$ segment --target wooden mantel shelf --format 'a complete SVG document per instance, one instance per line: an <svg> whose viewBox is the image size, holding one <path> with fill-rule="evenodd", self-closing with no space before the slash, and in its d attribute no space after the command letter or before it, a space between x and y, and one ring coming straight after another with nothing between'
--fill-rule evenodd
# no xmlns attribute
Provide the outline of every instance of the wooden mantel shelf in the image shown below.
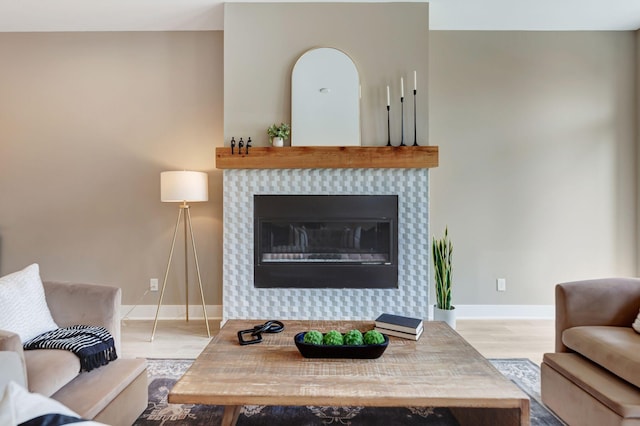
<svg viewBox="0 0 640 426"><path fill-rule="evenodd" d="M439 158L439 151L437 146L375 147L254 147L250 148L249 155L236 153L232 156L230 147L222 147L216 148L216 168L221 169L301 169L324 168L433 168L438 166Z"/></svg>

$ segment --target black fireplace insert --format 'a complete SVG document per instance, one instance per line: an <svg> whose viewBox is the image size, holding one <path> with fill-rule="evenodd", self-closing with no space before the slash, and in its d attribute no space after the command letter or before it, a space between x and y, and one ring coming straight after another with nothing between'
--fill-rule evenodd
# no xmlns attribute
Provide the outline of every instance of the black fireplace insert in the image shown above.
<svg viewBox="0 0 640 426"><path fill-rule="evenodd" d="M398 288L398 255L397 251L398 211L398 197L394 195L254 195L254 286L258 288Z"/></svg>

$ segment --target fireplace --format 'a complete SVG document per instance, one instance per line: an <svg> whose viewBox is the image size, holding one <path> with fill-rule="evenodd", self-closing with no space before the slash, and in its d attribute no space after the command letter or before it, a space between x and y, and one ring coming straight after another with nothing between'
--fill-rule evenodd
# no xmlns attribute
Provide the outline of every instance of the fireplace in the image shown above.
<svg viewBox="0 0 640 426"><path fill-rule="evenodd" d="M398 288L398 197L394 195L254 195L254 286L258 288Z"/></svg>
<svg viewBox="0 0 640 426"><path fill-rule="evenodd" d="M421 168L401 169L345 168L327 169L225 169L223 183L224 192L223 289L223 320L264 318L271 319L333 319L358 320L375 318L382 312L401 312L408 316L428 318L429 286L430 240L428 214L429 206L429 169ZM330 196L339 195L392 195L397 197L397 288L260 288L255 286L255 225L254 210L255 196L270 195L288 196L303 194Z"/></svg>

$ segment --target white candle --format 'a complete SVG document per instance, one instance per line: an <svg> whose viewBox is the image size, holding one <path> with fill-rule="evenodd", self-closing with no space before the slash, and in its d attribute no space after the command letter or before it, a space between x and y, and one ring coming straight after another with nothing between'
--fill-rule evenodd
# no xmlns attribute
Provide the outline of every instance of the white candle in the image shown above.
<svg viewBox="0 0 640 426"><path fill-rule="evenodd" d="M390 106L390 90L389 86L386 87L387 93L387 106Z"/></svg>
<svg viewBox="0 0 640 426"><path fill-rule="evenodd" d="M401 76L401 96L403 99L404 95L404 86L403 79Z"/></svg>
<svg viewBox="0 0 640 426"><path fill-rule="evenodd" d="M417 73L414 69L414 91L417 91Z"/></svg>

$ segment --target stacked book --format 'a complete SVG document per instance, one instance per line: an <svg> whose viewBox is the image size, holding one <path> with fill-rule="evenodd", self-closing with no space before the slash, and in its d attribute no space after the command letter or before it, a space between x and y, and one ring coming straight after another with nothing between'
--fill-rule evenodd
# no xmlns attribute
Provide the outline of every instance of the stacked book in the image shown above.
<svg viewBox="0 0 640 426"><path fill-rule="evenodd" d="M379 331L380 333L413 340L418 340L423 331L424 328L422 319L413 318L385 313L379 316L375 321L375 330Z"/></svg>

